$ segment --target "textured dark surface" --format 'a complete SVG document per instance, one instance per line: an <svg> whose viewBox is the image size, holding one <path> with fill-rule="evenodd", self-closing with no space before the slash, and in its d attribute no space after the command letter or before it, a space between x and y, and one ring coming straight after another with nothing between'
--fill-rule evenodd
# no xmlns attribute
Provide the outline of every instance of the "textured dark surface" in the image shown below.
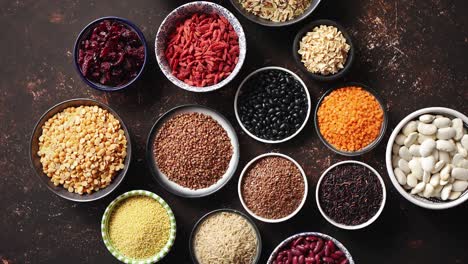
<svg viewBox="0 0 468 264"><path fill-rule="evenodd" d="M286 237L302 231L320 231L339 239L351 252L357 263L468 263L468 212L468 204L444 211L431 211L414 206L400 196L389 182L384 163L384 150L390 131L404 116L417 109L430 106L447 106L468 114L468 76L466 71L468 50L468 4L461 0L399 0L323 1L315 13L300 24L284 28L268 28L256 25L234 12L244 27L248 43L248 54L243 68L235 80L222 90L208 94L194 94L174 87L160 72L154 59L153 42L159 24L169 12L184 1L57 1L13 1L1 0L0 5L0 24L2 28L0 81L0 259L5 263L116 263L105 248L100 235L100 219L105 208L117 195L131 189L147 189L160 195L173 207L178 223L176 245L163 263L189 263L188 236L196 220L209 211L225 207L242 209L237 194L238 173L251 158L268 151L280 151L298 160L308 175L310 190L306 205L297 216L283 224L264 224L256 221L264 242L261 263L265 262L273 248ZM319 175L330 165L345 158L332 153L317 138L310 120L306 128L292 141L279 145L262 145L244 134L236 122L233 111L233 97L238 85L247 74L261 66L276 65L285 67L300 74L308 86L313 102L328 88L334 85L314 82L299 70L291 55L291 48L295 33L307 22L321 18L336 19L349 30L356 46L356 61L345 80L367 83L381 94L389 113L389 128L385 139L376 149L356 159L369 163L381 173L387 185L388 197L386 208L376 223L362 231L344 231L331 226L321 217L315 204L314 189ZM134 145L134 159L124 183L114 192L103 200L86 204L73 203L54 195L35 178L28 159L29 138L34 124L43 112L55 103L75 97L90 97L111 105L121 116L129 128ZM238 132L241 145L241 158L237 173L231 182L215 195L201 199L186 199L174 196L162 189L151 177L144 161L145 140L152 124L161 113L175 106L194 102L215 108L228 117ZM149 63L141 81L126 91L115 93L98 92L84 85L74 70L71 53L76 35L90 20L107 15L124 16L140 26L151 46ZM228 1L221 1L228 9L234 10Z"/></svg>

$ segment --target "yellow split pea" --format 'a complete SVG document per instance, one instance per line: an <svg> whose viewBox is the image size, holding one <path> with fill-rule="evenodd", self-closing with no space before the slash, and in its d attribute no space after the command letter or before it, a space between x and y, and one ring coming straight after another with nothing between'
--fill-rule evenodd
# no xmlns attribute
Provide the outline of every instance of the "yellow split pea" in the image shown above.
<svg viewBox="0 0 468 264"><path fill-rule="evenodd" d="M171 227L169 216L163 206L153 198L144 196L134 196L126 199L119 203L113 211L110 217L109 224L109 235L112 245L122 254L129 258L138 259L145 259L151 257L160 252L169 240Z"/></svg>

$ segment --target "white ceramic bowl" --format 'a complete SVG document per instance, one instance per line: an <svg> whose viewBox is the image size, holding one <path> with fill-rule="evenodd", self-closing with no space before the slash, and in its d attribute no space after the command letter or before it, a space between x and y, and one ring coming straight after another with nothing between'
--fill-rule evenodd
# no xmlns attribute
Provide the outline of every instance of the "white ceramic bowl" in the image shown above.
<svg viewBox="0 0 468 264"><path fill-rule="evenodd" d="M241 173L238 184L238 194L242 205L247 212L253 217L258 220L268 223L278 223L283 222L291 218L297 214L301 209L305 203L307 197L308 191L308 184L306 174L302 168L295 160L288 156L280 153L266 153L256 157L249 162L244 168ZM243 178L245 174L254 163L261 159L267 157L281 157L286 159L294 163L300 171L304 181L304 195L301 202L297 208L289 215L282 218L276 219L270 219L262 217L257 215L248 208L243 199L241 190L241 186Z"/></svg>
<svg viewBox="0 0 468 264"><path fill-rule="evenodd" d="M254 139L261 142L266 143L272 144L281 143L285 142L293 138L300 133L305 126L309 118L311 110L311 100L309 92L306 85L300 77L296 74L288 69L276 66L267 66L269 67L264 67L256 70L248 75L242 82L239 87L235 95L234 104L235 115L238 122L241 127L245 133ZM283 139L279 140L269 140L258 137L249 131L245 127L241 121L238 111L238 107L237 104L239 95L242 88L245 82L251 77L257 73L266 70L279 70L284 71L290 74L299 81L299 82L303 87L306 94L307 99L308 103L308 107L305 119L303 123L299 129L293 134Z"/></svg>
<svg viewBox="0 0 468 264"><path fill-rule="evenodd" d="M218 4L204 1L193 1L180 6L175 9L164 19L159 28L155 40L155 52L157 61L164 75L175 85L185 90L193 92L210 92L222 88L232 80L233 80L240 70L246 57L247 44L245 34L241 24L237 19L230 11ZM239 39L239 55L238 62L231 74L220 82L214 85L203 87L198 87L189 85L174 76L166 59L165 54L167 39L175 28L177 23L194 13L202 13L217 14L226 18L232 26L237 34Z"/></svg>
<svg viewBox="0 0 468 264"><path fill-rule="evenodd" d="M316 200L317 206L319 210L322 215L328 222L337 227L342 229L351 230L355 230L364 228L368 226L374 222L378 218L382 212L385 206L386 200L386 188L383 180L379 173L375 169L369 165L365 163L358 161L350 160L346 160L348 161L344 161L336 163L331 166L326 170L322 174L317 184L316 189ZM373 172L378 179L381 184L382 188L382 201L379 209L374 216L367 221L361 224L352 226L339 223L335 221L326 215L322 208L320 204L319 193L319 189L322 181L325 175L332 169L343 164L356 164L364 166Z"/></svg>
<svg viewBox="0 0 468 264"><path fill-rule="evenodd" d="M388 142L386 152L386 167L392 183L398 192L407 200L414 204L424 208L438 210L451 208L461 204L468 200L468 191L466 191L457 199L449 201L438 201L426 199L417 195L413 195L406 191L398 182L393 171L392 160L392 147L396 137L400 131L409 121L417 119L420 115L427 114L440 114L445 115L448 117L457 117L463 120L465 127L468 127L468 117L465 115L453 109L441 107L431 107L418 110L408 115L396 126L391 135Z"/></svg>

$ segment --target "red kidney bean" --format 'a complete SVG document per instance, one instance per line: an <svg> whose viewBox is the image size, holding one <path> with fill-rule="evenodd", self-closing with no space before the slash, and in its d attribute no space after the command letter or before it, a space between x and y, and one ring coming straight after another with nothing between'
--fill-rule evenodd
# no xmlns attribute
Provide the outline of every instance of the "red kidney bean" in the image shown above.
<svg viewBox="0 0 468 264"><path fill-rule="evenodd" d="M304 237L300 237L296 239L292 244L293 247L295 247L301 243L304 239Z"/></svg>
<svg viewBox="0 0 468 264"><path fill-rule="evenodd" d="M292 260L292 264L298 264L298 257L296 256L294 256Z"/></svg>
<svg viewBox="0 0 468 264"><path fill-rule="evenodd" d="M295 248L293 248L292 250L291 248L291 253L296 256L302 255L303 253Z"/></svg>
<svg viewBox="0 0 468 264"><path fill-rule="evenodd" d="M305 260L306 264L314 264L315 263L315 259L313 258L305 258Z"/></svg>
<svg viewBox="0 0 468 264"><path fill-rule="evenodd" d="M318 237L314 236L310 236L306 237L306 240L311 241L317 241L318 239Z"/></svg>
<svg viewBox="0 0 468 264"><path fill-rule="evenodd" d="M346 258L342 260L339 264L348 264L349 262L347 258Z"/></svg>
<svg viewBox="0 0 468 264"><path fill-rule="evenodd" d="M326 255L327 257L330 256L331 252L329 251L331 251L329 246L328 245L327 243L324 248L325 257Z"/></svg>
<svg viewBox="0 0 468 264"><path fill-rule="evenodd" d="M314 249L313 248L314 253L317 253L321 251L324 243L323 244L323 240L320 238L319 238L316 245Z"/></svg>
<svg viewBox="0 0 468 264"><path fill-rule="evenodd" d="M303 245L297 245L296 248L297 250L301 251L302 254L304 254L308 251L307 250Z"/></svg>
<svg viewBox="0 0 468 264"><path fill-rule="evenodd" d="M344 253L342 251L338 250L339 251L335 251L332 255L331 253L331 257L335 259L336 260L337 260L344 256Z"/></svg>
<svg viewBox="0 0 468 264"><path fill-rule="evenodd" d="M319 264L321 263L320 256L318 255L316 255L315 258L314 257L316 263Z"/></svg>
<svg viewBox="0 0 468 264"><path fill-rule="evenodd" d="M286 261L290 263L292 262L292 255L291 251L287 251L287 260Z"/></svg>
<svg viewBox="0 0 468 264"><path fill-rule="evenodd" d="M335 260L333 258L327 257L323 257L322 260L326 263L335 263Z"/></svg>
<svg viewBox="0 0 468 264"><path fill-rule="evenodd" d="M329 242L328 240L326 244L329 246L331 252L334 252L336 250L335 245L330 239Z"/></svg>
<svg viewBox="0 0 468 264"><path fill-rule="evenodd" d="M310 250L308 254L308 257L314 258L315 256L315 252L314 254L313 250Z"/></svg>
<svg viewBox="0 0 468 264"><path fill-rule="evenodd" d="M305 259L304 255L300 255L302 256L299 256L298 261L299 264L304 264L305 260Z"/></svg>

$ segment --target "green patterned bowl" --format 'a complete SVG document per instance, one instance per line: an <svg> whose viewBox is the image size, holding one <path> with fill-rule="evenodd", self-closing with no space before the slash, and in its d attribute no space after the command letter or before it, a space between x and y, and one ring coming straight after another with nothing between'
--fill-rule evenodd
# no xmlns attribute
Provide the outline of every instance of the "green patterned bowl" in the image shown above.
<svg viewBox="0 0 468 264"><path fill-rule="evenodd" d="M173 213L171 209L167 203L160 197L152 192L141 190L133 190L125 193L119 196L109 204L104 213L101 223L101 232L103 241L106 247L113 256L122 262L129 264L146 264L155 263L159 261L165 257L168 253L172 247L174 243L176 235L176 221ZM108 231L108 226L111 214L117 204L128 198L134 196L145 196L150 197L154 199L164 207L169 217L170 222L171 226L169 239L166 244L160 252L149 258L145 259L133 259L126 256L121 253L112 245Z"/></svg>

